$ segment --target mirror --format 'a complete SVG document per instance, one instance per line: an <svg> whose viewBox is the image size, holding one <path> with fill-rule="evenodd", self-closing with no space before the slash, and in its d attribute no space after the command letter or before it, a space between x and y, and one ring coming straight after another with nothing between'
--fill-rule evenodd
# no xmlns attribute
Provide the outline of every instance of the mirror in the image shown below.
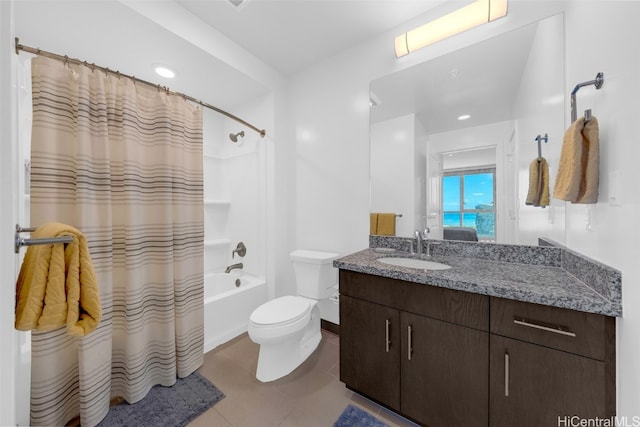
<svg viewBox="0 0 640 427"><path fill-rule="evenodd" d="M564 15L558 14L378 79L371 82L370 147L370 212L396 213L396 236L411 237L416 229L431 228L430 238L442 238L444 227L458 226L476 228L480 241L537 245L538 236L564 243L564 202L552 198L549 206L544 208L525 205L529 182L529 164L539 157L536 136L548 134L548 143L541 143L541 154L549 163L550 189L552 189L564 133Z"/></svg>

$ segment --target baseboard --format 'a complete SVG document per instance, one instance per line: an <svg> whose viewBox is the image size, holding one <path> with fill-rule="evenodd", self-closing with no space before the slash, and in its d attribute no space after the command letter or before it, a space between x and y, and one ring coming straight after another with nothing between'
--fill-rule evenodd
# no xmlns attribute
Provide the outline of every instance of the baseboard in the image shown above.
<svg viewBox="0 0 640 427"><path fill-rule="evenodd" d="M337 324L328 321L323 319L321 319L321 328L327 331L335 334L338 335L340 334L340 326Z"/></svg>

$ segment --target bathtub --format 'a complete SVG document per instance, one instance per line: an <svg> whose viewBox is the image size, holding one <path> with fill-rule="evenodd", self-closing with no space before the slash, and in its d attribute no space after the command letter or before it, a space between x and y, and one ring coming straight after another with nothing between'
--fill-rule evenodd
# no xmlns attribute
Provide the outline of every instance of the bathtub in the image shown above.
<svg viewBox="0 0 640 427"><path fill-rule="evenodd" d="M247 331L250 314L259 306L267 301L267 288L265 280L238 270L234 270L230 273L212 273L205 275L204 290L204 349L205 353ZM239 286L235 286L238 280Z"/></svg>

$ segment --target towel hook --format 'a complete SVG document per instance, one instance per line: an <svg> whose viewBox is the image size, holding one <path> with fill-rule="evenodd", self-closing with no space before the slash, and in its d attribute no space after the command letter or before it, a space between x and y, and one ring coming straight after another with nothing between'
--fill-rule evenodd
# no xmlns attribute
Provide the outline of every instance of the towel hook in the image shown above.
<svg viewBox="0 0 640 427"><path fill-rule="evenodd" d="M546 132L544 136L539 135L534 139L537 141L538 147L538 160L541 160L542 158L541 146L541 142L547 143L548 141L548 135Z"/></svg>
<svg viewBox="0 0 640 427"><path fill-rule="evenodd" d="M585 86L594 85L596 89L600 89L603 85L604 81L604 75L602 72L598 72L595 79L585 82L580 83L575 86L571 93L571 123L575 122L577 119L577 114L576 95L580 88ZM585 121L588 121L591 117L591 110L585 110Z"/></svg>

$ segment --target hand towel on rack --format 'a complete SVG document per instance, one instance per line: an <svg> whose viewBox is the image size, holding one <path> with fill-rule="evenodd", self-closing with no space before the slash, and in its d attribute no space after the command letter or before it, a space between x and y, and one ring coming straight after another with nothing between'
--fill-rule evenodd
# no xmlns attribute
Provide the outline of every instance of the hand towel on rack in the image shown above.
<svg viewBox="0 0 640 427"><path fill-rule="evenodd" d="M378 213L378 219L377 234L380 235L395 236L396 232L396 213Z"/></svg>
<svg viewBox="0 0 640 427"><path fill-rule="evenodd" d="M529 186L526 201L526 205L532 205L538 207L544 207L549 206L549 173L547 160L541 157L541 158L532 160L529 170Z"/></svg>
<svg viewBox="0 0 640 427"><path fill-rule="evenodd" d="M98 288L85 236L72 226L59 223L48 223L38 228L30 237L35 238L73 236L73 241L66 245L52 244L29 246L18 277L16 293L16 311L15 328L19 330L28 330L49 331L66 325L69 334L75 336L84 336L96 328L101 319L101 306Z"/></svg>
<svg viewBox="0 0 640 427"><path fill-rule="evenodd" d="M376 213L370 213L370 235L375 235L377 234L378 222L378 214Z"/></svg>
<svg viewBox="0 0 640 427"><path fill-rule="evenodd" d="M554 197L563 200L570 201L574 203L596 203L598 195L599 173L599 152L598 123L596 118L592 116L590 120L585 124L584 117L577 119L567 130L564 137L559 165L554 187Z"/></svg>
<svg viewBox="0 0 640 427"><path fill-rule="evenodd" d="M584 125L582 132L583 149L582 164L582 174L581 183L578 196L574 203L583 204L590 204L597 203L599 188L599 125L595 116L592 116Z"/></svg>

